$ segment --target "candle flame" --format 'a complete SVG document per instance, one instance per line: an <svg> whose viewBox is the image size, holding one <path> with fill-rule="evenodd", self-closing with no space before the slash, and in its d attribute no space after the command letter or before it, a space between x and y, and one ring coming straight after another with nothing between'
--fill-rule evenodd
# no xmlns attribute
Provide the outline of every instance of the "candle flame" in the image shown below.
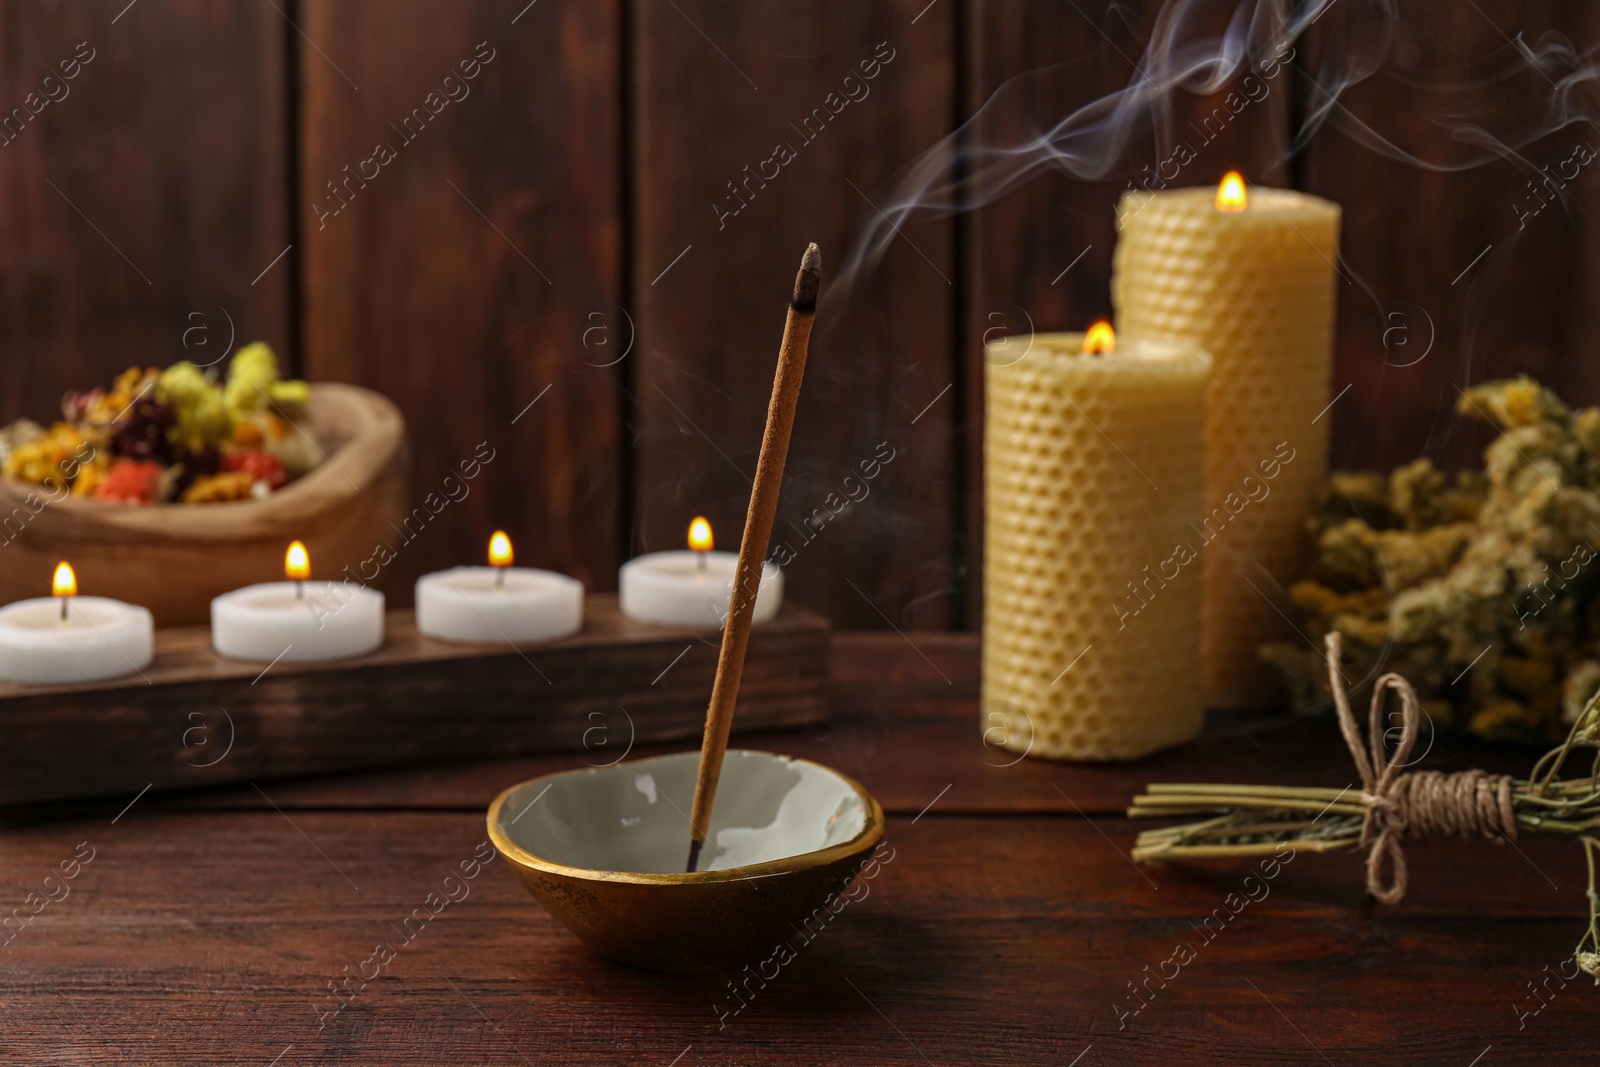
<svg viewBox="0 0 1600 1067"><path fill-rule="evenodd" d="M508 567L512 564L514 556L511 540L505 532L497 530L490 537L488 552L489 564L494 567Z"/></svg>
<svg viewBox="0 0 1600 1067"><path fill-rule="evenodd" d="M77 595L77 584L74 570L69 563L63 561L58 563L55 569L52 582L52 595L56 597L71 597Z"/></svg>
<svg viewBox="0 0 1600 1067"><path fill-rule="evenodd" d="M712 527L707 519L697 516L691 522L688 532L688 545L691 550L700 551L710 551L713 547L713 538Z"/></svg>
<svg viewBox="0 0 1600 1067"><path fill-rule="evenodd" d="M1082 351L1086 354L1109 354L1115 350L1115 332L1111 324L1103 319L1093 324L1084 335L1082 346Z"/></svg>
<svg viewBox="0 0 1600 1067"><path fill-rule="evenodd" d="M305 545L297 540L292 542L287 551L285 559L285 572L286 578L292 581L300 581L308 579L310 575L309 556Z"/></svg>
<svg viewBox="0 0 1600 1067"><path fill-rule="evenodd" d="M1217 210L1232 213L1242 212L1246 209L1248 200L1245 182L1239 171L1229 171L1218 185L1215 204Z"/></svg>

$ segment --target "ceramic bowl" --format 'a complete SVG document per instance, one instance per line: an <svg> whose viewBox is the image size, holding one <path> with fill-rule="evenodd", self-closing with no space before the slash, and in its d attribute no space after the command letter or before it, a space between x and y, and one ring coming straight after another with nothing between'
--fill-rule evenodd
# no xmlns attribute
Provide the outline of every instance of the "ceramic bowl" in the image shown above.
<svg viewBox="0 0 1600 1067"><path fill-rule="evenodd" d="M854 780L814 762L757 751L729 750L726 755L701 866L697 873L683 873L690 838L688 815L693 799L699 753L689 752L538 777L504 790L487 810L488 833L495 847L547 912L609 959L643 969L684 972L725 969L765 958L846 885L884 835L884 816L878 802Z"/></svg>

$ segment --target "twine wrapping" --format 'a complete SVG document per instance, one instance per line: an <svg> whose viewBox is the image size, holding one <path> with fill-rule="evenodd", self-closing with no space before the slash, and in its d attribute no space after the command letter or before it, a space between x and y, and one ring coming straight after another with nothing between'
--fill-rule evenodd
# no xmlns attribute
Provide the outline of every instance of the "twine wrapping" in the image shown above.
<svg viewBox="0 0 1600 1067"><path fill-rule="evenodd" d="M1318 854L1348 848L1367 848L1367 891L1384 904L1401 901L1408 885L1402 837L1482 837L1508 841L1518 836L1518 822L1533 834L1563 834L1582 842L1588 865L1589 925L1573 954L1578 969L1600 981L1600 838L1594 834L1600 827L1600 691L1595 692L1574 720L1565 742L1540 758L1525 781L1475 770L1452 774L1407 770L1424 712L1411 685L1394 672L1377 679L1372 695L1367 738L1362 739L1340 668L1341 642L1337 631L1326 635L1326 666L1341 731L1361 779L1362 795L1353 798L1354 784L1339 790L1322 787L1157 783L1133 800L1130 817L1204 816L1200 821L1141 832L1131 854L1135 864L1177 859L1276 855L1285 843ZM1391 691L1398 696L1401 720L1399 742L1390 754L1384 734L1386 703ZM1590 772L1577 778L1559 778L1567 759L1581 750L1593 750Z"/></svg>
<svg viewBox="0 0 1600 1067"><path fill-rule="evenodd" d="M1423 712L1412 685L1399 674L1388 673L1376 680L1370 706L1367 745L1363 744L1339 667L1341 656L1340 633L1328 632L1325 642L1329 680L1341 731L1362 780L1364 813L1359 846L1369 848L1366 867L1368 893L1383 903L1392 904L1403 899L1407 886L1407 868L1400 840L1405 837L1486 837L1516 838L1512 776L1472 770L1449 774L1433 771L1408 771L1405 764L1416 742ZM1399 696L1402 734L1392 754L1387 752L1383 726L1386 697L1391 690ZM1383 868L1386 857L1392 871L1387 885L1384 881Z"/></svg>

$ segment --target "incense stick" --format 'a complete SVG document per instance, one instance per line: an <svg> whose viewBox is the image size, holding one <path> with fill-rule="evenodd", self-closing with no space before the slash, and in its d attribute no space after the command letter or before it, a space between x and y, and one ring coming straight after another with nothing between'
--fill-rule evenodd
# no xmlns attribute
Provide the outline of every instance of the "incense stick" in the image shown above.
<svg viewBox="0 0 1600 1067"><path fill-rule="evenodd" d="M773 522L804 369L820 283L821 259L815 243L808 245L797 276L778 358L764 434L741 543L705 728L691 817L691 842L685 871L694 872L705 840L730 731L757 595Z"/></svg>

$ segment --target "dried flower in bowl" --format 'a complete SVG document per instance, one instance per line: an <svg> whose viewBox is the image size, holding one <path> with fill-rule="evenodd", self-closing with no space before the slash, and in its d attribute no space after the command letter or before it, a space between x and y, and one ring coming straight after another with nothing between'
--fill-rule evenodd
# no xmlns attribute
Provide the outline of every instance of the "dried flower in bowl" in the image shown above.
<svg viewBox="0 0 1600 1067"><path fill-rule="evenodd" d="M267 496L317 466L323 459L305 426L308 386L302 381L282 381L272 348L258 341L234 354L225 377L183 361L164 369L132 367L117 377L109 389L73 390L62 399L64 420L47 431L26 419L0 430L0 474L55 490L65 485L73 495L122 504L213 503Z"/></svg>

